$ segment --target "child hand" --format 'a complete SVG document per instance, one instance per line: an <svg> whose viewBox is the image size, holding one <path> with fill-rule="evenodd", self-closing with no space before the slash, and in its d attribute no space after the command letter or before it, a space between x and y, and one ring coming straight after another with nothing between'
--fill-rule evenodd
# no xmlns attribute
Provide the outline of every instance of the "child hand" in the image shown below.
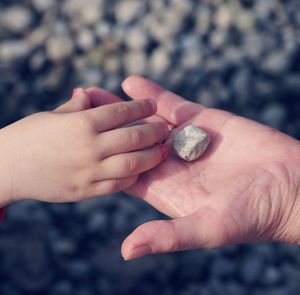
<svg viewBox="0 0 300 295"><path fill-rule="evenodd" d="M68 110L62 107L52 112L36 113L0 130L0 164L2 168L0 174L0 185L3 195L2 205L15 201L29 198L51 202L64 202L77 201L100 195L108 194L128 188L136 182L140 173L157 166L163 159L164 147L159 144L168 134L168 129L165 123L160 122L122 128L117 128L152 115L156 112L156 103L150 99L141 101L121 102L106 105L91 109L85 108L81 111Z"/></svg>

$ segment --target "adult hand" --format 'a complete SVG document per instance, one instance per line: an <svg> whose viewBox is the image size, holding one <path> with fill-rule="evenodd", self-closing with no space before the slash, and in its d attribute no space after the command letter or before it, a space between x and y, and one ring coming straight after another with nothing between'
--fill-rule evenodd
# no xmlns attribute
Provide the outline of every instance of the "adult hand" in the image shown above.
<svg viewBox="0 0 300 295"><path fill-rule="evenodd" d="M134 75L123 82L123 90L133 99L154 98L158 106L157 114L161 117L154 120L162 118L176 127L175 131L190 123L203 128L211 135L212 141L204 156L195 162L186 162L177 158L171 151L172 136L167 143L171 152L166 160L154 169L142 174L137 182L126 192L146 201L154 207L172 218L171 220L152 221L138 227L123 243L122 254L125 259L132 259L146 254L176 251L202 247L209 248L242 242L281 241L297 243L300 241L299 199L300 169L300 150L298 141L276 130L239 116L220 110L208 108L185 100L150 81Z"/></svg>

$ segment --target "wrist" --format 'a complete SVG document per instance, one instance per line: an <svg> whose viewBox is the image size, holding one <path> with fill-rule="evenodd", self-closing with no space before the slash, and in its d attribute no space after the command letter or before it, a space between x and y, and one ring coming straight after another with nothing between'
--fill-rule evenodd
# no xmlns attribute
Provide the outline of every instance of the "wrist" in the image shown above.
<svg viewBox="0 0 300 295"><path fill-rule="evenodd" d="M10 155L11 155L11 151L8 147L8 139L4 134L4 129L0 129L0 208L2 208L12 203L14 199L13 194L13 177L12 179L13 171L13 161Z"/></svg>
<svg viewBox="0 0 300 295"><path fill-rule="evenodd" d="M297 142L295 146L289 151L286 162L286 165L289 177L288 178L288 183L286 193L282 196L286 205L285 208L284 216L282 220L281 228L279 229L279 233L276 240L280 242L285 242L295 244L300 244L300 168L300 142Z"/></svg>

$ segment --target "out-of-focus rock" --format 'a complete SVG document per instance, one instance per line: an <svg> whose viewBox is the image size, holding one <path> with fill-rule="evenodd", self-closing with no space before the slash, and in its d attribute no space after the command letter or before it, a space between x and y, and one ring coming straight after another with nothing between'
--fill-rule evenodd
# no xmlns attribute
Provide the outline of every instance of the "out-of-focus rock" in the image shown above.
<svg viewBox="0 0 300 295"><path fill-rule="evenodd" d="M10 40L2 42L0 42L0 63L13 63L23 59L27 58L31 50L30 46L25 41L21 39L22 40Z"/></svg>
<svg viewBox="0 0 300 295"><path fill-rule="evenodd" d="M56 61L61 61L65 59L70 58L74 50L74 46L73 42L71 38L67 36L52 36L47 40L46 47L48 56L51 60Z"/></svg>
<svg viewBox="0 0 300 295"><path fill-rule="evenodd" d="M104 10L104 0L89 0L88 3L84 1L80 0L66 0L63 4L62 12L66 15L71 19L73 29L80 29L82 25L88 26L97 25L102 18Z"/></svg>
<svg viewBox="0 0 300 295"><path fill-rule="evenodd" d="M265 58L264 58L261 66L264 71L270 74L275 75L283 75L289 69L290 63L290 56L285 53L287 52L279 50L278 50L273 52L272 52Z"/></svg>
<svg viewBox="0 0 300 295"><path fill-rule="evenodd" d="M94 47L95 43L95 39L93 34L91 30L84 28L78 32L77 40L77 44L80 49L84 50L88 50Z"/></svg>
<svg viewBox="0 0 300 295"><path fill-rule="evenodd" d="M171 55L168 49L164 47L160 47L153 51L153 52L150 58L149 63L149 67L153 75L161 75L165 73L169 68L171 64Z"/></svg>
<svg viewBox="0 0 300 295"><path fill-rule="evenodd" d="M32 0L32 3L35 9L40 12L43 13L47 12L48 10L52 9L58 5L56 4L58 4L56 0Z"/></svg>
<svg viewBox="0 0 300 295"><path fill-rule="evenodd" d="M125 70L128 75L137 74L143 74L145 71L147 66L147 62L146 57L143 51L134 51L124 56L124 66Z"/></svg>
<svg viewBox="0 0 300 295"><path fill-rule="evenodd" d="M218 28L220 28L224 30L227 30L231 24L234 16L231 8L230 5L222 4L224 5L221 5L217 8L215 13L214 16L214 22Z"/></svg>
<svg viewBox="0 0 300 295"><path fill-rule="evenodd" d="M179 32L182 27L184 19L184 14L179 10L173 7L158 10L157 13L146 16L146 20L147 28L149 32L150 36L159 42L164 42L164 41L174 37Z"/></svg>
<svg viewBox="0 0 300 295"><path fill-rule="evenodd" d="M127 34L126 35L125 42L128 47L133 50L144 50L148 43L148 37L147 32L138 26L134 26L129 29Z"/></svg>
<svg viewBox="0 0 300 295"><path fill-rule="evenodd" d="M146 3L144 1L136 0L125 0L121 1L118 1L115 8L115 14L117 21L123 24L127 24L133 21L138 17L143 15L146 7Z"/></svg>
<svg viewBox="0 0 300 295"><path fill-rule="evenodd" d="M32 23L33 17L32 12L28 9L23 6L19 5L15 5L1 11L0 12L0 29L1 27L13 33L19 33L17 34L25 33L30 27Z"/></svg>

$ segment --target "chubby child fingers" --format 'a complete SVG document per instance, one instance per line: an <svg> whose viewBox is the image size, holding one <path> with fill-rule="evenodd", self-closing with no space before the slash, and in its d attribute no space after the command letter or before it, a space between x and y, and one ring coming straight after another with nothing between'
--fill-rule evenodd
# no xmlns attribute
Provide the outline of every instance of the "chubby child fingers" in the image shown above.
<svg viewBox="0 0 300 295"><path fill-rule="evenodd" d="M94 124L97 131L101 132L113 129L129 123L138 120L151 116L155 113L157 109L155 101L151 99L145 99L145 100L122 102L105 105L86 111L87 116L91 119Z"/></svg>
<svg viewBox="0 0 300 295"><path fill-rule="evenodd" d="M92 195L95 196L105 195L125 190L135 184L138 179L139 175L135 175L131 176L122 178L109 179L97 182L94 183L92 191Z"/></svg>
<svg viewBox="0 0 300 295"><path fill-rule="evenodd" d="M98 137L99 143L102 153L103 158L117 154L129 152L146 148L152 146L157 143L163 141L167 136L169 132L168 128L166 123L161 122L157 122L155 123L145 124L139 125L123 128L116 129L102 133Z"/></svg>
<svg viewBox="0 0 300 295"><path fill-rule="evenodd" d="M133 152L120 154L112 156L102 160L98 168L98 179L110 179L126 177L139 174L153 168L159 164L163 160L166 155L165 147L161 144L158 144L148 149Z"/></svg>

